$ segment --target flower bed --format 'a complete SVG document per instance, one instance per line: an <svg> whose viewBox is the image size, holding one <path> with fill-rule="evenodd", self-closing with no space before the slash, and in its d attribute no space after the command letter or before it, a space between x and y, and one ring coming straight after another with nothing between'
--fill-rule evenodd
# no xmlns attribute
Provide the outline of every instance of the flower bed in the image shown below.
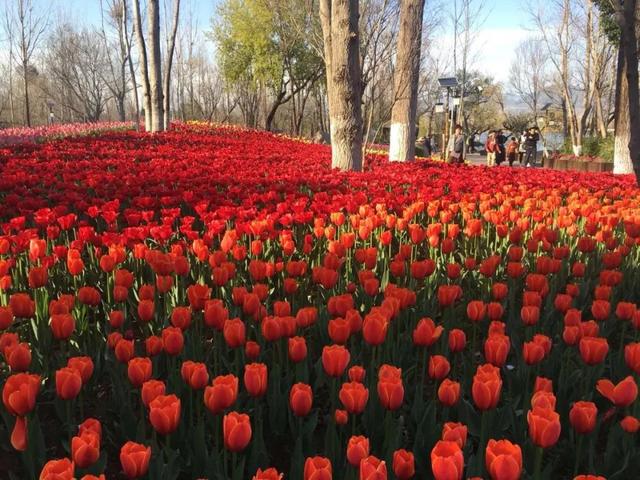
<svg viewBox="0 0 640 480"><path fill-rule="evenodd" d="M390 164L381 156L370 155L363 174L330 171L330 148L258 132L202 125L177 125L173 131L151 136L127 130L0 149L2 203L0 249L0 375L3 399L0 468L19 478L142 478L277 479L282 472L288 479L480 478L572 478L581 472L631 479L640 462L637 379L640 372L639 314L640 194L631 177L518 169L493 169L432 163Z"/></svg>
<svg viewBox="0 0 640 480"><path fill-rule="evenodd" d="M0 129L0 145L8 145L24 143L33 143L48 139L55 139L79 136L94 135L109 131L129 130L134 128L133 122L99 122L93 123L57 124L34 127L20 127L4 129Z"/></svg>

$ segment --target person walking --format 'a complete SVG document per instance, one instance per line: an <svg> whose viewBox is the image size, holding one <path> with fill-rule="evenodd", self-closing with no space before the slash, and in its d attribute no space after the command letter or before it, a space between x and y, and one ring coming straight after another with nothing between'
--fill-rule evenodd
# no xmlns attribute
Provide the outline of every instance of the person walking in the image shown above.
<svg viewBox="0 0 640 480"><path fill-rule="evenodd" d="M495 165L496 155L496 151L497 145L495 139L495 131L489 131L488 134L487 139L485 143L485 148L487 155L487 167L491 167Z"/></svg>
<svg viewBox="0 0 640 480"><path fill-rule="evenodd" d="M539 140L539 135L536 127L531 127L528 131L526 135L525 146L525 160L526 168L536 164L537 148L537 143Z"/></svg>
<svg viewBox="0 0 640 480"><path fill-rule="evenodd" d="M507 161L509 162L509 166L512 167L519 153L520 145L515 136L512 136L510 140L506 146L506 151Z"/></svg>
<svg viewBox="0 0 640 480"><path fill-rule="evenodd" d="M455 128L454 134L450 137L447 148L447 156L449 163L456 164L463 164L465 155L465 138L463 134L461 125L456 125Z"/></svg>
<svg viewBox="0 0 640 480"><path fill-rule="evenodd" d="M521 133L519 141L518 158L519 163L522 164L525 153L526 134L527 134L526 130Z"/></svg>

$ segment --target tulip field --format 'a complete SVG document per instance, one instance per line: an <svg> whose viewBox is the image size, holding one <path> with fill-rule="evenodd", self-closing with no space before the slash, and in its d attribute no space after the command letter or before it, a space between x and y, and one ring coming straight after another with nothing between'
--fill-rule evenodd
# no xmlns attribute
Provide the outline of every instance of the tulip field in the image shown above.
<svg viewBox="0 0 640 480"><path fill-rule="evenodd" d="M120 128L87 135L0 143L0 479L404 480L409 479L634 479L640 471L640 308L640 191L631 177L545 170L453 166L422 159L410 164L389 163L383 155L368 154L363 174L330 170L330 148L272 134L230 127L178 123L168 132L150 135Z"/></svg>

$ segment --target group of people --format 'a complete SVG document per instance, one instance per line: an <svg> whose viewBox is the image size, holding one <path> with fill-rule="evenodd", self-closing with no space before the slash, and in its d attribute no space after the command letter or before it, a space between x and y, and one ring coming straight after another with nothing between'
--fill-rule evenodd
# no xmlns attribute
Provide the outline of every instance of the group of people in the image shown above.
<svg viewBox="0 0 640 480"><path fill-rule="evenodd" d="M516 161L528 167L536 164L537 156L537 144L540 138L538 128L534 126L522 132L518 139L514 134L506 137L501 129L489 131L487 137L485 144L487 163L489 167L500 165L506 161L512 166ZM447 158L450 163L458 164L464 163L465 151L465 139L461 125L456 125L454 133L450 138L447 148Z"/></svg>

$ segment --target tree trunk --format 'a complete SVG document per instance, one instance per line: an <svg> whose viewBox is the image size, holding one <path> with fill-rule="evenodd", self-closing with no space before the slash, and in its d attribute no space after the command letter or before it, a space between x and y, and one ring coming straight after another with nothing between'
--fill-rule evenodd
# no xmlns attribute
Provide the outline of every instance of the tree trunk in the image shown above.
<svg viewBox="0 0 640 480"><path fill-rule="evenodd" d="M619 22L621 27L620 50L623 51L625 63L625 77L627 82L628 102L625 106L627 106L629 114L629 141L628 146L633 168L638 184L640 185L640 92L638 70L637 22L636 18L637 12L637 4L636 0L625 0L619 16Z"/></svg>
<svg viewBox="0 0 640 480"><path fill-rule="evenodd" d="M159 14L159 0L148 0L148 31L150 48L149 69L149 77L151 108L151 131L155 133L164 130L164 115L162 83L162 74L161 51Z"/></svg>
<svg viewBox="0 0 640 480"><path fill-rule="evenodd" d="M166 62L164 76L163 92L164 102L164 129L168 130L170 122L170 103L171 94L170 96L171 76L172 64L175 47L175 41L179 20L180 0L174 0L173 19L171 36L168 44Z"/></svg>
<svg viewBox="0 0 640 480"><path fill-rule="evenodd" d="M140 70L142 79L143 95L144 100L143 104L145 119L145 130L148 132L152 131L152 119L151 96L151 91L149 79L149 74L147 66L147 55L145 42L142 27L140 12L139 0L133 0L134 16L134 27L138 44L140 59L139 57Z"/></svg>
<svg viewBox="0 0 640 480"><path fill-rule="evenodd" d="M132 58L131 45L128 34L128 27L127 12L128 12L126 0L123 0L122 5L122 26L121 30L123 37L123 42L126 48L127 60L131 78L135 109L135 126L137 132L141 126L139 126L140 120L140 111L135 71Z"/></svg>
<svg viewBox="0 0 640 480"><path fill-rule="evenodd" d="M417 96L421 55L422 25L425 0L403 0L401 4L400 19L400 28L398 37L396 65L394 75L394 85L395 101L393 105L390 132L389 161L411 161L415 159Z"/></svg>
<svg viewBox="0 0 640 480"><path fill-rule="evenodd" d="M31 123L30 100L29 95L28 72L28 65L25 63L23 63L23 84L24 88L25 116L25 121L27 126L31 128Z"/></svg>
<svg viewBox="0 0 640 480"><path fill-rule="evenodd" d="M628 86L626 74L626 64L623 41L620 41L616 79L615 109L614 144L614 168L613 172L617 174L628 174L633 172L633 166L629 151L629 107Z"/></svg>
<svg viewBox="0 0 640 480"><path fill-rule="evenodd" d="M360 42L358 25L359 17L359 0L320 0L320 14L323 33L329 109L332 152L332 168L360 171L362 167L362 85L359 48Z"/></svg>

